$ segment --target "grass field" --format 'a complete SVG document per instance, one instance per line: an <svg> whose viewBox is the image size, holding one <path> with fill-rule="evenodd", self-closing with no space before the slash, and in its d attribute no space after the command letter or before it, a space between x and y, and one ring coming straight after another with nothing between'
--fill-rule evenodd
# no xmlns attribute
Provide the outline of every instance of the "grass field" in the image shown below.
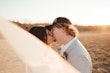
<svg viewBox="0 0 110 73"><path fill-rule="evenodd" d="M93 66L93 73L109 73L110 71L110 32L90 32L92 33L88 32L86 33L81 33L79 36L80 41L84 44L82 45L86 45L85 46L89 52L92 58Z"/></svg>
<svg viewBox="0 0 110 73"><path fill-rule="evenodd" d="M79 37L78 37L79 39L82 43L87 49L89 51L91 58L92 56L93 68L93 73L109 73L110 71L110 58L109 60L110 56L110 32L81 32L80 34L79 32ZM0 73L25 73L25 66L19 59L12 50L11 48L3 38L0 34ZM57 48L58 46L59 45L54 45L54 48Z"/></svg>

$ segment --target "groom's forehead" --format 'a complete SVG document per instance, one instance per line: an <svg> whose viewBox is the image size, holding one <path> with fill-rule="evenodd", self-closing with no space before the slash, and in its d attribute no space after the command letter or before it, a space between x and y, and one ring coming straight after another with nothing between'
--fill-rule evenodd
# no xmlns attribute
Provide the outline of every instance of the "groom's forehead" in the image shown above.
<svg viewBox="0 0 110 73"><path fill-rule="evenodd" d="M60 33L61 30L62 32L63 28L54 27L52 30L52 32L56 31Z"/></svg>

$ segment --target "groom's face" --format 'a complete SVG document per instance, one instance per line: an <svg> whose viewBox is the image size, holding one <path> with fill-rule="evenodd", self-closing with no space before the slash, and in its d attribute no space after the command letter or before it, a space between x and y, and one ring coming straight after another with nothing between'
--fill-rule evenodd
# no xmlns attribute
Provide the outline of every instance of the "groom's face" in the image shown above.
<svg viewBox="0 0 110 73"><path fill-rule="evenodd" d="M63 44L60 42L62 42L64 30L61 28L53 27L52 30L53 35L55 38L56 42L58 42L59 44Z"/></svg>

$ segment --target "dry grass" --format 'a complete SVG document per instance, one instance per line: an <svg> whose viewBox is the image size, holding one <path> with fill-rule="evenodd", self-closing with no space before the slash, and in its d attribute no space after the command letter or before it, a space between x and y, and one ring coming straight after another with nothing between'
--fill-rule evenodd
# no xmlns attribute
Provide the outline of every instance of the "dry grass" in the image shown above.
<svg viewBox="0 0 110 73"><path fill-rule="evenodd" d="M109 60L110 56L110 37L109 39L110 35L110 32L90 32L92 33L88 32L86 33L81 33L79 36L79 38L80 40L87 49L89 52L92 58L93 66L93 73L109 73L110 71L110 58Z"/></svg>
<svg viewBox="0 0 110 73"><path fill-rule="evenodd" d="M9 44L2 38L4 37L0 37L0 73L26 73L25 70L25 66L22 62L13 51Z"/></svg>

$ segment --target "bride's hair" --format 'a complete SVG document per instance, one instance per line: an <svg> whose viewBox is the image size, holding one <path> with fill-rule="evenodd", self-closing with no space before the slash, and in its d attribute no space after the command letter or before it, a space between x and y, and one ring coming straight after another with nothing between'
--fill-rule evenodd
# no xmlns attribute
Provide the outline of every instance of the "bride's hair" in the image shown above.
<svg viewBox="0 0 110 73"><path fill-rule="evenodd" d="M32 27L29 31L29 32L38 38L42 41L47 44L47 35L45 27L37 26L36 27Z"/></svg>

